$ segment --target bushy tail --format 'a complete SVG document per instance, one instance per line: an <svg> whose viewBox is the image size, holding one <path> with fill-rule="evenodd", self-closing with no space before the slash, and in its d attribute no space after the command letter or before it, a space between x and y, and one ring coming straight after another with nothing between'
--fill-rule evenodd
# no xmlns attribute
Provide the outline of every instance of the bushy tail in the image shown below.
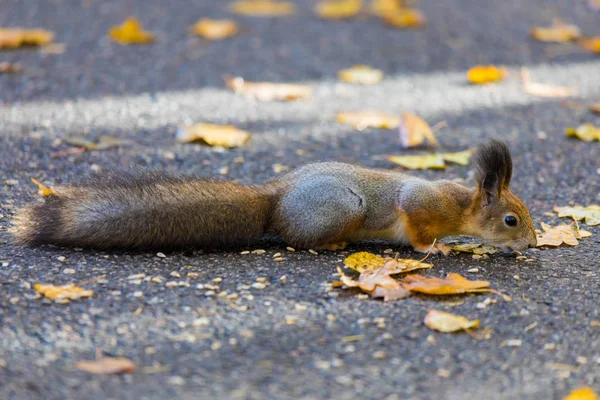
<svg viewBox="0 0 600 400"><path fill-rule="evenodd" d="M21 209L15 219L16 225L13 231L15 243L25 245L51 244L64 246L106 248L141 248L156 249L179 248L202 248L245 245L260 238L264 233L268 222L273 197L269 188L244 186L229 182L175 176L154 172L136 172L138 173L115 174L93 179L81 185L56 187L43 203L34 204Z"/></svg>

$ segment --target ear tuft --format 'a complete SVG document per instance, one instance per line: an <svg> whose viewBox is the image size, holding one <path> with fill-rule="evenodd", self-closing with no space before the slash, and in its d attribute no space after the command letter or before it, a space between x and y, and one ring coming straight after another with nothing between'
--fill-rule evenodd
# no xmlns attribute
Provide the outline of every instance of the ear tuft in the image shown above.
<svg viewBox="0 0 600 400"><path fill-rule="evenodd" d="M492 196L500 196L502 190L509 188L512 175L512 160L510 152L506 144L502 141L493 139L486 143L480 145L475 156L475 177L481 190Z"/></svg>

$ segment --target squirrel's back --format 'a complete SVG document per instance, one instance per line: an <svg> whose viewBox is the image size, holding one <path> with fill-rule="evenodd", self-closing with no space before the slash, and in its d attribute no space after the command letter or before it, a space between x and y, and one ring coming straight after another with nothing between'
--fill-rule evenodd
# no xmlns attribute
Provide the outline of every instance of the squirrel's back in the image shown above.
<svg viewBox="0 0 600 400"><path fill-rule="evenodd" d="M217 247L249 243L263 236L268 221L272 198L270 189L262 187L244 186L231 182L185 177L157 172L135 172L96 177L78 186L59 186L52 189L54 194L46 197L45 202L28 206L19 212L14 233L16 242L29 245L52 244L80 247L113 248Z"/></svg>

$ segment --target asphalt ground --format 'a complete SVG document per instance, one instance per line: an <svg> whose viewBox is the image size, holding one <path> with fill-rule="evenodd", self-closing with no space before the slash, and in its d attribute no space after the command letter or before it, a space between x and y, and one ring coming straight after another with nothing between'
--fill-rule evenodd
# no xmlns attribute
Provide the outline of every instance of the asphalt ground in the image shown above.
<svg viewBox="0 0 600 400"><path fill-rule="evenodd" d="M255 246L266 254L240 255L241 250L165 253L103 252L50 247L26 248L11 245L7 230L16 208L37 199L31 176L51 185L80 180L86 175L111 168L145 167L257 183L274 176L274 163L292 168L313 161L337 160L390 169L385 154L403 154L394 131L374 130L359 132L335 122L337 111L368 109L417 112L432 124L446 121L438 136L444 150L458 151L496 136L508 141L515 163L513 189L529 206L535 222L559 223L558 218L545 215L556 205L600 203L600 144L567 140L563 129L585 122L600 123L600 118L586 111L585 106L600 99L600 59L572 45L542 44L527 37L531 25L548 25L554 16L577 24L588 35L600 34L598 15L583 1L422 1L417 4L430 21L423 30L401 31L389 28L373 17L341 22L325 22L311 15L312 2L299 2L297 15L274 19L234 17L243 27L242 34L222 42L206 42L186 36L186 27L201 17L228 17L227 2L195 1L60 1L4 0L0 6L0 26L44 27L57 33L57 41L66 44L65 54L44 55L33 48L0 53L0 61L20 62L27 69L21 75L0 75L0 242L0 399L238 398L243 399L281 398L490 399L560 399L573 389L587 384L600 391L600 328L590 322L600 320L599 227L586 228L595 234L574 247L530 251L531 263L500 255L477 261L467 254L449 257L430 256L435 268L423 273L434 277L456 272L473 279L483 279L514 299L509 303L494 295L454 296L442 299L417 295L394 304L359 298L356 290L327 289L344 257L358 250L382 254L389 247L408 259L422 256L409 249L384 243L359 243L342 252L288 252L282 243L266 242ZM232 93L222 83L224 73L253 80L308 83L316 92L310 102L258 103ZM254 134L249 146L228 151L174 142L177 126L200 121L233 124ZM494 329L489 340L477 340L466 334L438 334L423 326L423 318L430 307L480 319L482 327ZM159 36L156 45L122 47L107 40L106 30L133 14ZM82 282L106 276L85 286L94 290L94 297L60 305L36 298L32 284ZM135 361L139 368L131 375L93 376L75 369L77 360L93 359L98 348L107 356L123 356ZM518 78L519 67L528 66L535 81L577 87L579 92L570 105L560 100L533 97L523 93ZM52 154L70 148L62 139L81 135L93 138L109 135L134 141L131 147L52 158ZM364 88L337 82L337 70L359 63L384 69L387 78L379 85ZM464 72L473 65L490 63L506 65L512 74L502 83L485 87L468 86ZM470 180L469 168L452 166L445 171L414 172L419 177ZM210 283L220 277L219 290L241 296L234 304L195 287ZM244 289L259 278L271 283L264 289ZM145 273L141 283L128 277ZM279 252L285 262L271 260Z"/></svg>

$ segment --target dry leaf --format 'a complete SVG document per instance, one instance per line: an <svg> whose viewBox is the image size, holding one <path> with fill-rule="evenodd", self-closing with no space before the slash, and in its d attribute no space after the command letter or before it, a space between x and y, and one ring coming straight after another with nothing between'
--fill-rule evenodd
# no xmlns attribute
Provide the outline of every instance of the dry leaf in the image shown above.
<svg viewBox="0 0 600 400"><path fill-rule="evenodd" d="M341 277L341 281L348 287L358 287L365 292L375 298L383 297L384 301L389 301L401 299L410 296L410 291L407 290L397 281L380 269L372 271L367 271L360 274L358 281L353 280L347 276L343 274L342 270L338 266L338 271Z"/></svg>
<svg viewBox="0 0 600 400"><path fill-rule="evenodd" d="M422 269L428 269L433 267L433 264L424 263L419 260L410 259L384 258L368 252L359 252L349 255L344 261L345 266L361 273L369 271L378 271L378 274L391 275Z"/></svg>
<svg viewBox="0 0 600 400"><path fill-rule="evenodd" d="M251 137L250 133L239 129L232 125L219 125L204 123L199 123L194 125L181 127L177 132L176 138L179 142L188 143L198 141L203 142L211 146L218 146L230 148L243 146L249 141Z"/></svg>
<svg viewBox="0 0 600 400"><path fill-rule="evenodd" d="M240 77L233 78L225 78L225 84L237 93L242 93L249 97L254 98L260 101L293 101L301 99L309 99L312 95L312 90L309 86L293 84L264 82L248 82Z"/></svg>
<svg viewBox="0 0 600 400"><path fill-rule="evenodd" d="M0 49L8 49L17 48L23 46L41 46L50 43L54 37L54 33L46 30L40 29L5 28L0 28Z"/></svg>
<svg viewBox="0 0 600 400"><path fill-rule="evenodd" d="M23 68L20 64L5 62L1 62L0 65L0 73L15 73L20 72L24 69Z"/></svg>
<svg viewBox="0 0 600 400"><path fill-rule="evenodd" d="M490 283L486 281L471 281L455 273L450 273L445 279L434 277L427 277L419 275L409 275L404 278L402 282L405 288L417 292L436 295L448 295L466 293L474 291L480 291L489 287Z"/></svg>
<svg viewBox="0 0 600 400"><path fill-rule="evenodd" d="M50 43L48 44L43 46L40 50L41 53L46 54L61 54L65 53L66 49L66 45L63 43Z"/></svg>
<svg viewBox="0 0 600 400"><path fill-rule="evenodd" d="M369 7L371 12L376 15L382 17L389 14L399 11L405 8L405 0L372 0Z"/></svg>
<svg viewBox="0 0 600 400"><path fill-rule="evenodd" d="M108 374L131 373L137 368L134 362L128 359L120 357L113 358L111 357L103 357L93 361L80 361L76 363L75 367L79 370L95 374Z"/></svg>
<svg viewBox="0 0 600 400"><path fill-rule="evenodd" d="M595 113L599 113L600 115L600 103L594 103L589 106L589 110Z"/></svg>
<svg viewBox="0 0 600 400"><path fill-rule="evenodd" d="M424 15L419 11L415 9L405 8L401 8L401 9L394 11L388 13L382 16L384 22L389 25L398 28L406 29L407 28L418 28L423 26L426 22Z"/></svg>
<svg viewBox="0 0 600 400"><path fill-rule="evenodd" d="M593 37L591 38L585 38L580 40L579 43L581 47L589 51L596 53L600 53L600 37Z"/></svg>
<svg viewBox="0 0 600 400"><path fill-rule="evenodd" d="M229 7L230 11L239 14L250 16L262 16L266 17L292 15L295 11L295 4L283 1L261 0L243 0L232 3Z"/></svg>
<svg viewBox="0 0 600 400"><path fill-rule="evenodd" d="M591 236L591 233L583 230L579 230L574 227L574 223L568 225L564 224L552 227L541 221L541 225L544 232L537 237L537 247L548 246L559 246L563 243L572 246L577 246L579 243L577 239Z"/></svg>
<svg viewBox="0 0 600 400"><path fill-rule="evenodd" d="M524 92L534 96L552 98L556 98L571 97L577 94L576 89L564 86L560 86L537 83L531 81L529 71L528 69L523 67L521 70L521 75L523 83L523 88Z"/></svg>
<svg viewBox="0 0 600 400"><path fill-rule="evenodd" d="M362 0L326 0L318 3L315 7L315 13L320 17L326 19L347 19L356 16L360 11L362 7Z"/></svg>
<svg viewBox="0 0 600 400"><path fill-rule="evenodd" d="M364 65L356 65L351 68L342 70L338 72L338 77L345 82L368 85L377 84L383 79L384 75L383 71Z"/></svg>
<svg viewBox="0 0 600 400"><path fill-rule="evenodd" d="M425 325L429 328L435 330L445 333L450 333L477 327L479 324L479 320L474 320L472 321L462 316L431 309L428 312L424 320Z"/></svg>
<svg viewBox="0 0 600 400"><path fill-rule="evenodd" d="M203 18L189 28L190 33L209 40L222 40L233 36L238 33L239 30L236 22L228 19L220 20L214 20L206 18Z"/></svg>
<svg viewBox="0 0 600 400"><path fill-rule="evenodd" d="M572 41L580 37L581 35L580 29L576 25L566 24L559 19L555 19L550 27L535 27L531 29L531 35L536 39L543 42L553 42L562 43Z"/></svg>
<svg viewBox="0 0 600 400"><path fill-rule="evenodd" d="M590 387L583 387L573 391L562 400L600 400L600 396Z"/></svg>
<svg viewBox="0 0 600 400"><path fill-rule="evenodd" d="M569 217L576 221L585 220L586 225L600 225L600 206L596 205L591 205L587 207L578 206L570 207L571 206L561 207L555 206L553 210L558 213L558 217L562 218Z"/></svg>
<svg viewBox="0 0 600 400"><path fill-rule="evenodd" d="M474 148L460 152L450 153L438 153L423 155L397 156L388 156L387 158L389 161L409 169L446 169L445 161L450 162L465 166L469 164L469 160L474 152Z"/></svg>
<svg viewBox="0 0 600 400"><path fill-rule="evenodd" d="M597 127L590 123L586 123L581 125L576 128L567 128L565 131L567 137L573 138L577 138L585 142L590 142L595 140L600 142L600 127Z"/></svg>
<svg viewBox="0 0 600 400"><path fill-rule="evenodd" d="M96 150L100 151L120 147L128 146L133 144L133 142L128 140L116 138L111 136L104 135L99 138L97 142L90 141L88 138L82 137L75 137L65 138L64 141L68 144L73 146L80 147L84 148L84 150Z"/></svg>
<svg viewBox="0 0 600 400"><path fill-rule="evenodd" d="M38 192L40 196L45 197L50 196L55 194L55 192L50 188L46 186L41 183L36 179L32 177L31 181L38 186Z"/></svg>
<svg viewBox="0 0 600 400"><path fill-rule="evenodd" d="M363 130L369 127L388 129L393 129L398 127L400 122L400 117L398 116L379 111L365 110L366 111L343 112L339 113L336 118L338 122L351 125L356 129Z"/></svg>
<svg viewBox="0 0 600 400"><path fill-rule="evenodd" d="M141 24L134 16L124 21L123 25L112 27L109 31L109 37L114 41L122 45L133 44L145 44L153 42L155 39L154 35L148 32L144 31Z"/></svg>
<svg viewBox="0 0 600 400"><path fill-rule="evenodd" d="M467 243L469 244L464 244L448 246L453 250L459 252L467 253L471 253L480 255L487 254L495 254L498 250L497 248L489 245L481 244L477 244Z"/></svg>
<svg viewBox="0 0 600 400"><path fill-rule="evenodd" d="M405 148L413 147L422 144L425 139L433 146L437 146L438 144L437 140L430 126L421 118L413 114L404 112L402 116L399 128L400 139L401 145Z"/></svg>
<svg viewBox="0 0 600 400"><path fill-rule="evenodd" d="M498 67L491 65L487 66L476 66L470 69L467 73L467 77L468 81L474 84L485 84L499 81L503 80L506 75L506 69L503 67Z"/></svg>
<svg viewBox="0 0 600 400"><path fill-rule="evenodd" d="M40 283L34 285L34 289L41 294L48 298L57 302L67 302L70 300L75 300L82 298L90 297L94 294L92 290L84 289L73 284L69 284L61 286L56 286L49 284L38 284Z"/></svg>

